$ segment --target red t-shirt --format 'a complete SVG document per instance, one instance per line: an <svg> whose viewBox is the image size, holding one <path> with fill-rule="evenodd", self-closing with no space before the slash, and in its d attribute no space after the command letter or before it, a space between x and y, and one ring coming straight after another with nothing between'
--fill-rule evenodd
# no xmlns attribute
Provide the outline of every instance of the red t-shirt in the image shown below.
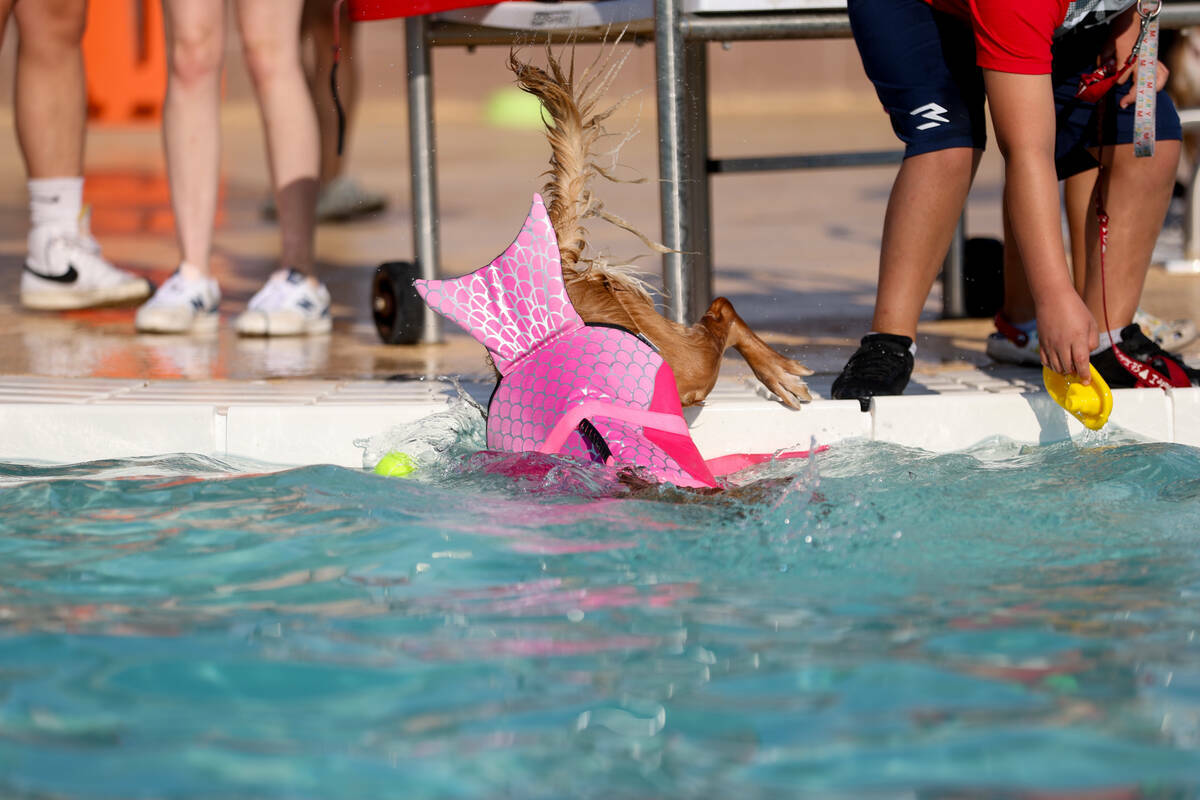
<svg viewBox="0 0 1200 800"><path fill-rule="evenodd" d="M1028 74L1050 74L1052 61L1051 49L1054 33L1063 24L1071 0L926 0L937 10L953 14L970 22L973 28L976 42L977 64L982 68L1011 73Z"/></svg>

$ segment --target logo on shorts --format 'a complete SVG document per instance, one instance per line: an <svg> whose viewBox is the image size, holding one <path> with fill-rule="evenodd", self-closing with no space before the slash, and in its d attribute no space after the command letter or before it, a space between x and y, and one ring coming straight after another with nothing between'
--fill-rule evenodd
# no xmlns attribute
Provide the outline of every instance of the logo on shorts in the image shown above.
<svg viewBox="0 0 1200 800"><path fill-rule="evenodd" d="M910 111L911 116L919 116L930 121L917 126L916 130L920 131L939 126L940 125L949 123L949 119L944 116L949 111L936 103L932 102Z"/></svg>

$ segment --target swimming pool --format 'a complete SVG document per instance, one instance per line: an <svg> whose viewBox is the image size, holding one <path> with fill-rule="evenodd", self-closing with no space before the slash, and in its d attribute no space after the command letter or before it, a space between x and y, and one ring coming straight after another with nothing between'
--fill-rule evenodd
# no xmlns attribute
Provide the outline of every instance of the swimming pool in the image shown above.
<svg viewBox="0 0 1200 800"><path fill-rule="evenodd" d="M846 441L809 462L767 465L734 491L706 496L659 488L632 489L607 472L551 459L456 453L412 481L332 466L259 473L260 465L184 455L61 466L0 465L0 796L65 798L592 797L1005 797L1108 790L1115 796L1197 797L1200 761L1200 450L1173 444L1145 444L1111 435L1046 446L1020 446L997 438L964 452L939 455L878 442Z"/></svg>

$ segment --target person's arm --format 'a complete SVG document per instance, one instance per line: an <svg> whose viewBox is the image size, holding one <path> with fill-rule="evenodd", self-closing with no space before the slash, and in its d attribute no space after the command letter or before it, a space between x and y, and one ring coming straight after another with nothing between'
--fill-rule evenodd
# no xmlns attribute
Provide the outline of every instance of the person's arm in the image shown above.
<svg viewBox="0 0 1200 800"><path fill-rule="evenodd" d="M1058 373L1076 373L1084 384L1090 382L1089 354L1099 343L1095 321L1075 288L1067 265L1062 235L1058 185L1054 157L1056 123L1051 77L984 70L987 96L998 143L1005 160L1005 197L1010 213L1013 231L1036 306L1042 362Z"/></svg>

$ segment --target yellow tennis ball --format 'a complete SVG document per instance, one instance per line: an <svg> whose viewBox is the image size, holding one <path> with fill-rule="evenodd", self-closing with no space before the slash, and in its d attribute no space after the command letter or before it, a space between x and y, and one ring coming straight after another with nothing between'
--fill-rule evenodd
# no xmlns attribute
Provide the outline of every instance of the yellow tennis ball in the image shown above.
<svg viewBox="0 0 1200 800"><path fill-rule="evenodd" d="M379 461L374 470L376 474L387 477L406 477L416 469L416 462L406 453L393 451L387 454Z"/></svg>
<svg viewBox="0 0 1200 800"><path fill-rule="evenodd" d="M488 98L485 109L485 118L488 124L495 127L513 129L539 129L543 126L542 106L538 98L515 87L507 87L496 91Z"/></svg>

